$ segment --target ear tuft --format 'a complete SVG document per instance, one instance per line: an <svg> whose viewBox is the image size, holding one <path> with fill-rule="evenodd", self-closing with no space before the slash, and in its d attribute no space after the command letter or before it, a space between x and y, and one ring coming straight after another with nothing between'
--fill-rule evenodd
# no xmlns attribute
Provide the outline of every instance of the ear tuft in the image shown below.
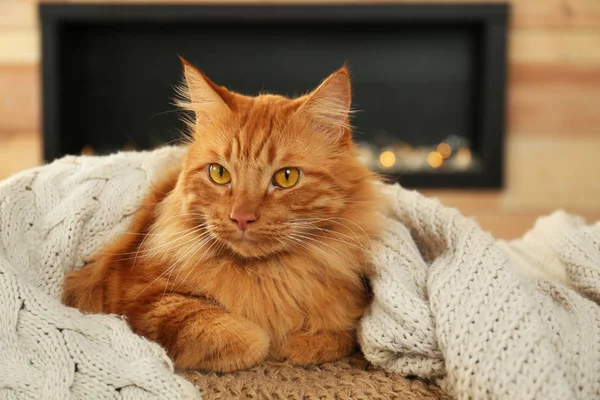
<svg viewBox="0 0 600 400"><path fill-rule="evenodd" d="M199 122L205 118L209 119L214 115L229 109L223 99L217 91L218 86L211 81L199 70L180 56L183 66L185 82L177 88L178 98L176 104L181 108L192 111L196 114L196 121Z"/></svg>
<svg viewBox="0 0 600 400"><path fill-rule="evenodd" d="M336 138L341 137L349 127L349 119L351 104L351 82L347 66L345 65L327 78L309 95L304 107L308 113L310 118L315 122L318 128L336 136Z"/></svg>

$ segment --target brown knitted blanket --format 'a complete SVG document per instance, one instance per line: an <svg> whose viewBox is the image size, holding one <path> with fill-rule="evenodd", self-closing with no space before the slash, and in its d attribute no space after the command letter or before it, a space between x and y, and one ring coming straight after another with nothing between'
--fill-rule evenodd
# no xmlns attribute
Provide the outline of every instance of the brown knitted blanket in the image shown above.
<svg viewBox="0 0 600 400"><path fill-rule="evenodd" d="M286 364L266 363L248 370L227 374L188 372L182 373L185 377L199 387L204 400L219 399L290 399L299 400L318 399L322 400L335 399L379 400L388 399L417 400L444 400L448 399L437 385L420 380L409 379L383 371L367 362L360 353L351 357L319 366L305 368L295 367Z"/></svg>

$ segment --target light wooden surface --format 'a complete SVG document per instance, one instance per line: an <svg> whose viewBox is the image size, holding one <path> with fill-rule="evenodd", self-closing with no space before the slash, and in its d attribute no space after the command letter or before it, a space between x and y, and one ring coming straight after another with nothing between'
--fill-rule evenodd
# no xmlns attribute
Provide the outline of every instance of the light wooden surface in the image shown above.
<svg viewBox="0 0 600 400"><path fill-rule="evenodd" d="M40 136L38 132L30 132L22 132L6 133L0 134L0 179L7 177L19 171L38 165L42 156L40 142Z"/></svg>
<svg viewBox="0 0 600 400"><path fill-rule="evenodd" d="M600 0L511 0L512 10L509 42L508 99L506 158L506 188L499 192L459 191L426 191L427 195L437 196L445 204L458 208L467 215L476 217L483 227L499 237L510 238L520 235L529 228L538 216L559 208L582 215L589 220L600 220ZM41 155L39 66L40 56L36 0L0 0L0 179L25 168L39 164ZM474 0L416 0L406 1L384 0L389 3L416 2L427 3L478 2ZM268 0L267 3L318 3L322 0ZM329 3L375 3L369 0L328 0ZM130 0L126 3L164 3L165 0ZM221 0L220 3L256 3L256 0ZM200 3L206 0L186 0L182 3ZM83 0L61 2L93 2Z"/></svg>

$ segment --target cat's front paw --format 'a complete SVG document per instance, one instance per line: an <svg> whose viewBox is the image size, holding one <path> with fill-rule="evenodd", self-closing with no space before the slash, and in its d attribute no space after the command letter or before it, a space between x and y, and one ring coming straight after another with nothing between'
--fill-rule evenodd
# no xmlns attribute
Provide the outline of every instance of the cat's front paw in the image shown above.
<svg viewBox="0 0 600 400"><path fill-rule="evenodd" d="M281 352L277 358L281 361L286 361L296 365L306 365L319 364L337 360L352 353L355 348L354 336L352 332L344 331L324 331L326 332L308 333L303 332L292 334L289 338Z"/></svg>
<svg viewBox="0 0 600 400"><path fill-rule="evenodd" d="M203 327L204 334L200 336L194 345L199 351L192 355L192 350L187 355L175 361L176 365L183 367L221 372L230 372L248 368L260 363L266 358L269 352L270 340L268 333L257 325L245 319L239 319L228 314L224 314L210 325ZM189 356L191 363L187 363L183 360Z"/></svg>

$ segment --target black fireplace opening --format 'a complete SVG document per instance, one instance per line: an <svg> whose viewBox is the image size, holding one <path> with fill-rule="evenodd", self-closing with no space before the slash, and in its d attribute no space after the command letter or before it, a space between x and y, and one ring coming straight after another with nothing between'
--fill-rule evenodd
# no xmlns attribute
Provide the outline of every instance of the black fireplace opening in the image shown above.
<svg viewBox="0 0 600 400"><path fill-rule="evenodd" d="M354 139L358 146L360 159L370 167L410 187L501 188L502 184L507 5L396 5L212 6L82 5L42 4L44 155L47 162L67 154L93 153L104 154L123 149L148 149L175 142L186 133L180 111L173 106L174 86L181 82L182 68L178 56L182 56L205 72L213 81L244 94L271 92L292 96L303 94L317 86L322 79L345 64L349 65L353 83Z"/></svg>

